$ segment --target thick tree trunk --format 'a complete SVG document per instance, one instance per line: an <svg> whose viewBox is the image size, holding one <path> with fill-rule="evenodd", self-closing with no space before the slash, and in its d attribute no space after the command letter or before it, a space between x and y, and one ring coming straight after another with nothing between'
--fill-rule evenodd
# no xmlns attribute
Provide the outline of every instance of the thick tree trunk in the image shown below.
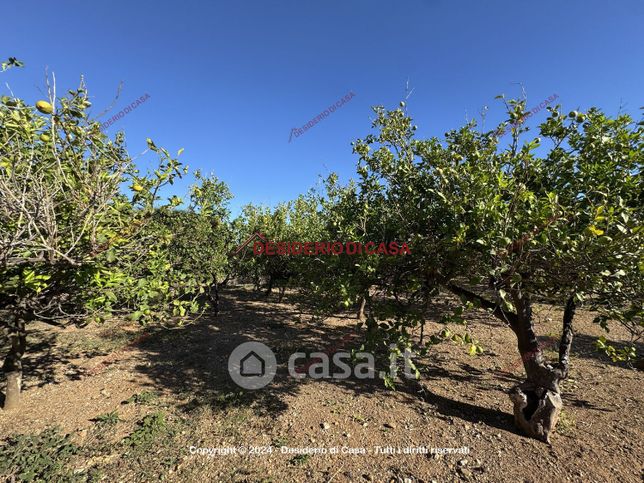
<svg viewBox="0 0 644 483"><path fill-rule="evenodd" d="M4 362L3 369L7 380L4 407L5 411L17 410L20 406L22 379L23 373L22 358L26 349L26 327L25 320L21 317L17 316L10 330L10 334L11 348Z"/></svg>
<svg viewBox="0 0 644 483"><path fill-rule="evenodd" d="M454 293L471 301L477 301L485 308L490 309L495 316L507 323L517 336L518 348L521 355L526 373L526 381L512 388L509 395L514 407L515 424L529 436L549 443L550 434L554 430L563 406L560 393L559 382L567 377L572 336L572 323L575 311L575 303L572 297L568 299L563 318L563 330L560 344L559 363L552 366L545 361L534 330L530 297L519 289L509 290L518 313L505 311L500 305L452 283L446 286Z"/></svg>
<svg viewBox="0 0 644 483"><path fill-rule="evenodd" d="M569 356L572 339L572 321L574 316L575 306L572 297L568 300L564 314L563 325L563 330L560 348L559 364L552 366L545 361L536 337L533 325L531 303L528 295L515 290L512 295L514 303L517 308L515 331L518 339L518 344L526 373L526 381L512 388L510 392L510 398L514 405L514 417L516 425L525 431L527 435L548 443L550 442L550 435L555 428L563 405L560 393L559 382L567 377L568 372Z"/></svg>

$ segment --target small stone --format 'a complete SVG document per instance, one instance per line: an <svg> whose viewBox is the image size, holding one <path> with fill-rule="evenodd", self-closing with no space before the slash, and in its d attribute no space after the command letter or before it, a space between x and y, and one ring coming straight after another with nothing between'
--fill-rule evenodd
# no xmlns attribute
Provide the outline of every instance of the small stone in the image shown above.
<svg viewBox="0 0 644 483"><path fill-rule="evenodd" d="M463 459L458 462L459 466L463 467L467 465L468 464L468 460L467 459Z"/></svg>
<svg viewBox="0 0 644 483"><path fill-rule="evenodd" d="M458 471L463 477L468 479L472 477L473 474L469 469L465 468L458 468Z"/></svg>
<svg viewBox="0 0 644 483"><path fill-rule="evenodd" d="M394 423L384 423L383 427L390 429L394 429L396 428L396 424Z"/></svg>
<svg viewBox="0 0 644 483"><path fill-rule="evenodd" d="M351 433L345 432L343 434L344 437L350 438L351 435L349 434Z"/></svg>
<svg viewBox="0 0 644 483"><path fill-rule="evenodd" d="M328 423L324 422L321 424L321 428L325 430L331 429L329 428L331 427Z"/></svg>
<svg viewBox="0 0 644 483"><path fill-rule="evenodd" d="M373 481L373 477L369 474L363 474L362 476L364 480L369 481Z"/></svg>

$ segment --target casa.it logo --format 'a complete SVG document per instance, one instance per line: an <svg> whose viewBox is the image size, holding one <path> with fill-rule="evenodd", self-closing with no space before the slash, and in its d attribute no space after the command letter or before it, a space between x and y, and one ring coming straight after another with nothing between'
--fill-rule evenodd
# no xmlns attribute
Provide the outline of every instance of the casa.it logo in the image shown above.
<svg viewBox="0 0 644 483"><path fill-rule="evenodd" d="M366 243L356 242L279 242L269 241L261 232L256 232L237 248L234 254L239 254L253 242L253 254L257 256L304 255L304 256L337 255L387 255L391 256L412 254L407 243L400 243L396 241L375 243L371 241Z"/></svg>

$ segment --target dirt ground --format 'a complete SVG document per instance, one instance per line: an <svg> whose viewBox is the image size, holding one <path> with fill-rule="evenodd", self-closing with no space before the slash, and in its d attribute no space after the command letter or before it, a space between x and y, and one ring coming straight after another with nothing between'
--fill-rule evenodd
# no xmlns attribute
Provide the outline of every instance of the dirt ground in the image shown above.
<svg viewBox="0 0 644 483"><path fill-rule="evenodd" d="M290 353L333 350L347 344L341 340L356 331L354 314L316 322L287 302L279 304L247 289L229 288L224 294L219 317L204 317L187 327L143 331L125 324L61 329L36 324L30 335L31 351L27 358L23 411L11 415L0 411L0 439L16 434L35 434L55 425L82 449L71 461L74 476L92 481L262 481L284 482L406 481L632 482L643 481L644 457L643 373L612 363L593 348L593 340L604 333L584 311L576 316L571 375L563 387L564 411L551 446L520 435L513 424L507 390L521 379L522 367L512 332L482 310L471 315L471 330L486 350L482 356L470 357L463 345L440 343L420 363L422 392L415 385L399 384L396 391L386 390L381 381L351 378L344 380L293 379L285 367ZM234 385L227 372L228 355L239 343L252 340L263 342L275 351L279 369L273 382L263 390L245 391ZM560 331L561 312L549 307L538 308L538 331L545 344ZM430 320L425 333L437 332L442 326ZM609 334L611 340L626 340L617 328ZM314 454L296 454L297 448L311 448ZM211 454L199 454L197 448L211 448Z"/></svg>

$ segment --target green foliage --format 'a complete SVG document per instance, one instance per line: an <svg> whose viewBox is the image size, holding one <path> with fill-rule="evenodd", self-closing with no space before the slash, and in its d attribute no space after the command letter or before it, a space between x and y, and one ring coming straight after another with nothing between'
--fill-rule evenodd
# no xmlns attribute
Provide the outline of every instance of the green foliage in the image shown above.
<svg viewBox="0 0 644 483"><path fill-rule="evenodd" d="M354 151L360 156L358 196L369 216L361 224L369 229L372 237L386 235L411 242L413 256L382 261L375 271L383 294L406 302L395 306L395 324L377 324L405 342L409 329L419 322L412 308L453 281L475 286L487 280L496 301L505 311L514 313L517 293L526 293L563 301L571 296L604 314L602 321L615 318L632 331L641 331L643 235L642 220L642 128L624 114L612 120L596 109L566 117L555 107L540 128L540 136L520 143L524 129L514 133L511 145L501 150L495 132L477 132L474 123L446 134L445 139L415 140L412 121L401 108L390 112L378 107L374 124L378 132L354 143ZM444 316L445 323L462 323L463 313ZM511 117L523 115L524 104L514 102ZM483 351L476 342L468 344L471 355ZM392 315L377 307L375 318ZM545 150L543 138L550 139L550 151ZM452 339L459 343L462 336L454 335Z"/></svg>
<svg viewBox="0 0 644 483"><path fill-rule="evenodd" d="M171 234L167 248L162 258L167 264L167 269L177 275L177 284L183 292L198 295L208 292L228 275L229 260L228 254L232 248L233 238L229 220L229 211L227 205L232 196L226 184L218 180L215 176L205 177L198 171L194 174L198 183L191 188L190 203L187 210L160 211L156 213L155 222L162 230L166 230ZM185 315L185 310L195 313L197 307L196 303L192 305L176 306L175 315Z"/></svg>
<svg viewBox="0 0 644 483"><path fill-rule="evenodd" d="M306 464L310 460L311 456L310 454L300 454L295 456L289 460L289 465L294 466L302 466Z"/></svg>
<svg viewBox="0 0 644 483"><path fill-rule="evenodd" d="M132 447L147 447L152 443L160 436L164 434L170 434L171 432L167 425L164 412L156 412L144 417L139 423L138 427L128 436L123 441L124 445Z"/></svg>
<svg viewBox="0 0 644 483"><path fill-rule="evenodd" d="M68 435L62 435L57 428L50 428L36 435L19 435L9 438L0 449L0 476L5 476L9 482L13 477L17 481L25 482L38 481L46 482L51 481L74 481L69 466L71 458L78 452L78 448L71 442Z"/></svg>
<svg viewBox="0 0 644 483"><path fill-rule="evenodd" d="M320 197L311 191L290 202L280 204L273 209L251 205L245 206L241 215L232 222L233 238L237 247L255 234L260 233L270 242L290 242L323 241L325 237L322 208ZM246 249L236 254L231 261L232 270L240 279L250 281L259 286L264 279L271 287L273 282L283 286L292 285L296 278L306 275L309 270L323 271L325 261L318 258L302 256L253 256L253 245L251 242ZM307 281L315 277L308 277L299 280L294 285L301 287L307 287Z"/></svg>
<svg viewBox="0 0 644 483"><path fill-rule="evenodd" d="M273 440L271 444L276 448L280 448L289 444L290 439L286 436L279 436Z"/></svg>
<svg viewBox="0 0 644 483"><path fill-rule="evenodd" d="M155 402L159 397L157 393L153 391L144 391L140 393L135 394L126 400L124 404L149 405Z"/></svg>
<svg viewBox="0 0 644 483"><path fill-rule="evenodd" d="M94 420L97 423L104 426L113 426L120 422L120 419L117 411L113 411L108 413L102 414L96 417Z"/></svg>
<svg viewBox="0 0 644 483"><path fill-rule="evenodd" d="M611 119L597 109L564 115L559 106L549 107L550 115L539 127L539 135L529 138L527 127L514 128L509 146L499 145L499 129L479 132L474 121L442 138L415 139L416 129L402 104L398 110L375 107L374 133L356 141L353 150L359 157L356 181L340 187L334 174L326 180L326 195L311 194L272 209L248 206L232 226L239 243L258 231L272 241L405 241L412 249L412 255L395 257L363 256L299 256L249 257L233 263L255 283L281 276L300 291L322 316L355 305L364 297L367 306L366 327L369 347L386 362L390 343L399 351L412 346L413 334L424 322L426 308L440 292L454 284L476 288L505 314L515 314L523 294L563 304L571 297L580 305L599 312L598 322L607 329L609 320L619 321L632 335L633 342L641 338L644 285L642 149L643 128L626 115ZM447 332L431 335L415 350L424 353L434 344L449 340L462 345L472 357L485 351L467 325L467 311L481 306L481 301L464 298L461 305L442 315ZM525 101L507 101L509 123L525 117ZM626 360L636 356L631 348L612 355ZM465 326L465 332L448 330L451 325Z"/></svg>
<svg viewBox="0 0 644 483"><path fill-rule="evenodd" d="M601 336L595 343L596 348L608 356L614 362L625 362L630 363L635 360L637 355L635 346L630 346L618 348L608 342L604 336Z"/></svg>
<svg viewBox="0 0 644 483"><path fill-rule="evenodd" d="M491 131L479 131L474 121L439 138L419 139L404 102L396 110L374 107L373 132L352 143L357 159L357 178L342 187L333 173L324 182L325 193L313 191L273 208L249 205L231 222L228 204L232 196L224 181L196 172L187 207L177 195L164 201L159 194L187 172L178 158L148 139L148 153L158 158L156 169L142 173L127 152L123 132L110 139L89 116L91 102L83 84L61 97L42 100L32 106L19 99L4 95L0 100L0 312L12 314L0 322L1 328L24 339L27 321L100 321L115 314L143 323L183 322L204 309L206 296L216 303L219 285L232 277L262 286L298 289L298 299L320 317L364 304L367 316L357 324L368 336L363 349L372 351L386 367L392 352L399 354L410 347L424 355L435 344L451 341L462 346L473 357L485 351L468 324L468 310L484 306L497 314L516 315L527 299L540 296L560 305L570 299L600 314L595 321L608 331L611 320L621 324L632 335L629 346L617 350L603 338L596 344L614 360L630 362L636 357L635 346L644 334L644 252L642 150L643 126L624 114L611 119L598 109L564 114L559 106L547 107L550 114L533 137L519 121L526 117L525 100L507 100L508 119ZM235 248L259 232L271 242L396 242L409 244L413 253L405 256L252 256L253 245L235 255ZM443 330L415 342L433 299L456 285L477 290L479 298L463 296L461 303L442 313ZM499 137L507 124L513 125L510 144L501 146ZM2 70L23 65L13 57L2 64Z"/></svg>
<svg viewBox="0 0 644 483"><path fill-rule="evenodd" d="M149 233L148 227L151 215L157 210L170 208L172 204L159 206L157 191L183 173L180 163L148 139L149 149L159 155L159 166L152 174L141 175L126 153L122 133L113 142L103 134L98 123L87 118L86 110L91 106L86 89L82 87L57 100L54 114L42 114L18 99L0 104L0 140L4 147L0 163L0 185L3 195L0 205L0 229L3 240L13 240L1 245L0 291L3 308L25 306L26 311L43 319L68 318L100 319L106 313L140 304L144 310L157 301L167 311L169 296L162 298L167 271L159 260L166 238L163 233ZM149 268L145 271L131 270L134 258ZM121 187L131 185L131 194L122 193ZM131 294L134 284L138 290L134 299Z"/></svg>
<svg viewBox="0 0 644 483"><path fill-rule="evenodd" d="M17 98L3 96L0 103L0 253L0 312L12 315L0 319L0 327L13 338L10 366L19 371L28 322L36 319L53 323L102 321L113 315L124 315L143 324L172 320L180 323L203 308L201 295L226 272L229 236L226 203L232 196L223 182L196 174L199 185L192 187L190 205L187 211L179 211L180 200L176 195L164 201L159 193L187 172L177 158L147 138L148 152L158 158L156 169L142 173L127 152L123 132L111 139L101 131L99 122L89 118L89 95L82 82L78 89L69 91L66 96L54 98L52 88L48 101L42 100L32 106ZM11 59L5 66L20 66L17 61Z"/></svg>
<svg viewBox="0 0 644 483"><path fill-rule="evenodd" d="M566 435L571 435L574 433L576 426L576 421L574 417L566 410L562 410L559 419L557 423L556 429L559 434Z"/></svg>
<svg viewBox="0 0 644 483"><path fill-rule="evenodd" d="M13 67L23 67L24 65L25 64L14 57L9 57L7 61L1 63L1 71L3 72Z"/></svg>

